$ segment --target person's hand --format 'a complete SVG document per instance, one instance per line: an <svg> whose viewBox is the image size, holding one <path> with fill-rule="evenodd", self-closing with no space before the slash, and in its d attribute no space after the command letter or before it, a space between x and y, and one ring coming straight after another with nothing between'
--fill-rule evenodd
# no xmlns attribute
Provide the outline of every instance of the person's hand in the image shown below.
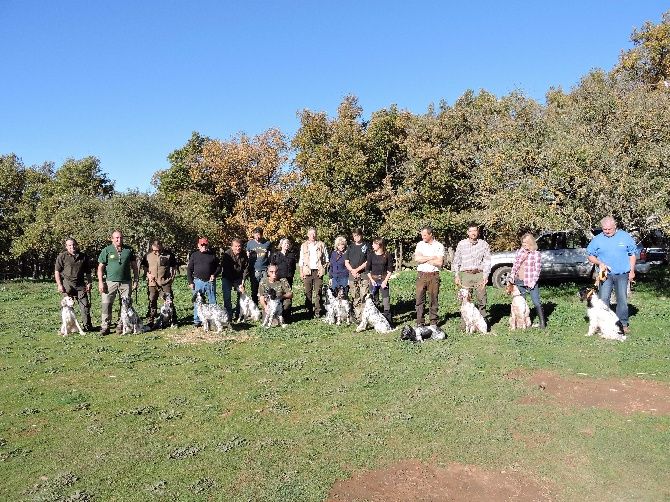
<svg viewBox="0 0 670 502"><path fill-rule="evenodd" d="M457 286L461 286L461 280L458 274L458 273L455 275L454 282Z"/></svg>
<svg viewBox="0 0 670 502"><path fill-rule="evenodd" d="M628 275L628 278L630 282L634 282L635 277L635 273L634 269L631 269Z"/></svg>
<svg viewBox="0 0 670 502"><path fill-rule="evenodd" d="M385 281L382 281L381 286L382 289L386 289L388 287L388 283L387 280L383 280Z"/></svg>
<svg viewBox="0 0 670 502"><path fill-rule="evenodd" d="M329 278L328 283L331 288L332 286L332 278Z"/></svg>
<svg viewBox="0 0 670 502"><path fill-rule="evenodd" d="M238 286L238 290L239 292L244 294L245 293L245 289L243 284L241 284Z"/></svg>
<svg viewBox="0 0 670 502"><path fill-rule="evenodd" d="M139 281L136 277L133 281L132 286L132 290L137 290L139 286Z"/></svg>
<svg viewBox="0 0 670 502"><path fill-rule="evenodd" d="M58 284L57 287L58 292L63 294L65 293L65 289L63 285L62 284Z"/></svg>
<svg viewBox="0 0 670 502"><path fill-rule="evenodd" d="M194 283L190 283L189 286L190 289L194 290Z"/></svg>
<svg viewBox="0 0 670 502"><path fill-rule="evenodd" d="M106 294L107 292L107 287L106 283L102 282L99 282L98 287L99 292L102 294Z"/></svg>
<svg viewBox="0 0 670 502"><path fill-rule="evenodd" d="M215 280L215 276L213 275L211 275L209 279L209 282L214 282Z"/></svg>
<svg viewBox="0 0 670 502"><path fill-rule="evenodd" d="M487 283L487 280L485 279L477 285L479 286L477 287L485 287Z"/></svg>
<svg viewBox="0 0 670 502"><path fill-rule="evenodd" d="M85 287L85 291L89 294L92 288L92 284L91 283L87 283Z"/></svg>

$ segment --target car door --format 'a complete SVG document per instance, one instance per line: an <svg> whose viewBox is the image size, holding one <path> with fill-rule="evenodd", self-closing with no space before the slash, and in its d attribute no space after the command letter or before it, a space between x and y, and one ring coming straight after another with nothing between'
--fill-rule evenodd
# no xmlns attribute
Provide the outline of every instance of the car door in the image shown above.
<svg viewBox="0 0 670 502"><path fill-rule="evenodd" d="M588 276L591 272L593 266L588 260L588 254L586 250L586 238L583 233L574 231L562 233L563 237L562 246L556 250L560 257L559 259L561 266L561 276L574 278Z"/></svg>

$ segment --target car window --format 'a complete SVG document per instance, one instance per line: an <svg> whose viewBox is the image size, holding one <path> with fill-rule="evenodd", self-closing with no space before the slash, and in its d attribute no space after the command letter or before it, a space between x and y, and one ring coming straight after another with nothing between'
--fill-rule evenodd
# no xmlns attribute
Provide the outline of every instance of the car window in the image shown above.
<svg viewBox="0 0 670 502"><path fill-rule="evenodd" d="M553 240L554 234L544 234L539 237L536 242L540 251L553 249Z"/></svg>
<svg viewBox="0 0 670 502"><path fill-rule="evenodd" d="M586 241L586 237L582 234L578 232L570 232L565 235L565 249L574 249L586 247L587 243Z"/></svg>

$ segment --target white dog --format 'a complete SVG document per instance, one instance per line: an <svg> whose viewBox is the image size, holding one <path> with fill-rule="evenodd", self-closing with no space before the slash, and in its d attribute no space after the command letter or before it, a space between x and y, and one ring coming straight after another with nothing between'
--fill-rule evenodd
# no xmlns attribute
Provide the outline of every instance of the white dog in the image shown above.
<svg viewBox="0 0 670 502"><path fill-rule="evenodd" d="M589 327L586 336L592 336L599 331L602 338L614 340L625 341L626 337L623 332L623 326L617 315L595 294L595 290L590 288L582 288L579 292L580 300L587 302L587 313L589 320Z"/></svg>
<svg viewBox="0 0 670 502"><path fill-rule="evenodd" d="M202 324L204 331L209 331L210 325L213 324L217 327L217 333L221 333L224 327L229 327L229 317L225 309L215 303L211 304L203 303L203 296L201 292L196 292L194 300L195 300L198 316Z"/></svg>
<svg viewBox="0 0 670 502"><path fill-rule="evenodd" d="M476 307L470 300L470 295L469 290L465 288L461 288L458 293L458 299L461 305L460 312L465 325L466 333L471 334L477 331L485 334L487 331L487 325L485 319Z"/></svg>
<svg viewBox="0 0 670 502"><path fill-rule="evenodd" d="M71 333L77 332L81 335L85 335L77 319L73 308L75 301L71 296L64 296L61 301L61 314L62 322L60 332L61 336L66 336Z"/></svg>
<svg viewBox="0 0 670 502"><path fill-rule="evenodd" d="M270 328L275 318L277 319L282 328L286 327L283 318L283 309L282 300L277 297L276 289L270 288L265 295L265 309L263 321L261 325L267 328Z"/></svg>
<svg viewBox="0 0 670 502"><path fill-rule="evenodd" d="M512 297L511 309L509 323L510 330L529 328L532 324L530 318L530 310L527 302L524 296L520 292L519 288L514 283L509 283L505 289L506 293Z"/></svg>
<svg viewBox="0 0 670 502"><path fill-rule="evenodd" d="M173 328L177 328L177 324L174 321L175 316L174 305L172 297L168 292L163 295L163 300L164 302L160 310L158 318L154 326L154 329L161 329L169 326Z"/></svg>
<svg viewBox="0 0 670 502"><path fill-rule="evenodd" d="M382 315L376 307L370 295L366 295L364 306L361 316L361 321L355 331L360 332L365 330L369 323L378 333L387 333L396 330L391 327L389 321Z"/></svg>
<svg viewBox="0 0 670 502"><path fill-rule="evenodd" d="M422 342L427 339L438 340L442 340L446 338L446 334L435 325L427 326L418 326L414 328L407 324L402 330L401 336L401 340L406 340L414 342Z"/></svg>
<svg viewBox="0 0 670 502"><path fill-rule="evenodd" d="M336 288L336 295L334 295L328 287L326 293L327 297L327 301L325 305L326 312L323 321L328 324L333 324L340 325L342 321L345 321L348 325L351 324L352 316L351 307L345 293L345 288L341 287Z"/></svg>
<svg viewBox="0 0 670 502"><path fill-rule="evenodd" d="M239 315L237 322L239 323L245 320L252 320L257 323L261 317L261 313L258 307L250 296L240 292L239 302L239 306L240 310Z"/></svg>
<svg viewBox="0 0 670 502"><path fill-rule="evenodd" d="M121 311L120 321L122 325L122 334L127 334L131 332L135 334L141 333L145 331L143 324L138 314L132 306L132 301L129 295L121 298L121 302L122 306Z"/></svg>

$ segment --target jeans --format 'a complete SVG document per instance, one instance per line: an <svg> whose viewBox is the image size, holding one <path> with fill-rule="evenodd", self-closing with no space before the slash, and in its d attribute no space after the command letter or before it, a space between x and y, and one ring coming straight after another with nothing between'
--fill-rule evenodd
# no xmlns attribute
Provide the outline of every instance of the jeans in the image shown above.
<svg viewBox="0 0 670 502"><path fill-rule="evenodd" d="M348 290L349 279L348 276L344 276L346 277L335 277L331 278L332 280L332 284L330 287L333 291L338 287L343 287L347 289Z"/></svg>
<svg viewBox="0 0 670 502"><path fill-rule="evenodd" d="M242 284L240 280L234 281L223 277L221 278L222 286L222 290L224 302L224 307L228 314L230 319L233 319L233 313L239 316L240 304L239 306L240 299L240 295L238 287ZM232 289L235 288L237 295L237 299L235 308L234 313L232 306Z"/></svg>
<svg viewBox="0 0 670 502"><path fill-rule="evenodd" d="M199 292L207 297L208 303L212 304L216 304L216 293L215 282L205 281L194 277L194 289L193 294ZM194 302L193 324L201 324L201 321L198 316L197 311L197 307Z"/></svg>
<svg viewBox="0 0 670 502"><path fill-rule="evenodd" d="M616 313L619 319L624 326L629 325L629 312L627 300L628 280L628 272L620 274L609 274L606 280L601 284L598 296L609 308L611 294L613 289L615 290L617 302L616 309Z"/></svg>
<svg viewBox="0 0 670 502"><path fill-rule="evenodd" d="M515 284L518 288L521 294L525 297L526 294L530 294L533 303L537 311L539 312L541 305L539 286L537 282L533 288L529 288L523 284L523 280L519 279L515 279Z"/></svg>

